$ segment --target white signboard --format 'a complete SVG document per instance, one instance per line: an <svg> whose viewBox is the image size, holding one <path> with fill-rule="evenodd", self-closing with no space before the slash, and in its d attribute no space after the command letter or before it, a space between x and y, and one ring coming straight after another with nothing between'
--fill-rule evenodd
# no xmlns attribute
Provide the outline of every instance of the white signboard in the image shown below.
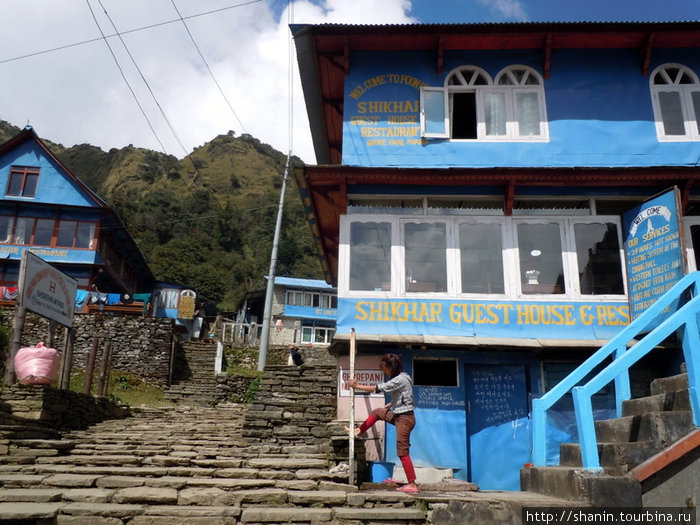
<svg viewBox="0 0 700 525"><path fill-rule="evenodd" d="M380 370L361 370L355 369L355 378L359 384L367 386L373 386L386 380L384 373ZM339 369L339 386L338 390L341 397L349 397L350 393L349 388L347 383L350 377L350 369ZM384 393L373 393L369 396L384 398ZM358 390L357 393L366 395L366 393Z"/></svg>
<svg viewBox="0 0 700 525"><path fill-rule="evenodd" d="M20 300L20 306L68 327L72 326L77 286L76 280L62 273L36 255L27 250L23 254L20 270L19 282Z"/></svg>

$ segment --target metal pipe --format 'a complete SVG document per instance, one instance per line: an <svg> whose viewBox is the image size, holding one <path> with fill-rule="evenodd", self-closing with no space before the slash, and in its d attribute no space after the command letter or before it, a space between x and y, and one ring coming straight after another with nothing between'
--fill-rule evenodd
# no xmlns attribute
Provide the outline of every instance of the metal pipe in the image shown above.
<svg viewBox="0 0 700 525"><path fill-rule="evenodd" d="M288 154L283 177L277 217L269 268L265 302L263 317L263 322L261 338L259 350L258 371L263 371L266 364L269 340L271 309L274 287L274 282L282 220L286 186L286 183L289 171L291 155L291 150Z"/></svg>

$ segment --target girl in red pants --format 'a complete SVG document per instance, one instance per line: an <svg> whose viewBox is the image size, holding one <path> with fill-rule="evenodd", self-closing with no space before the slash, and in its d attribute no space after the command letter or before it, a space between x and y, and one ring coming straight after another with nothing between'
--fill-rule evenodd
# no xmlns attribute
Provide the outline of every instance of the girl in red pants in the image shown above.
<svg viewBox="0 0 700 525"><path fill-rule="evenodd" d="M370 393L379 392L389 393L392 401L383 408L375 409L361 426L355 429L353 433L356 437L365 432L379 420L395 425L396 429L396 444L397 452L407 477L408 483L396 489L401 492L414 493L419 490L415 483L416 475L409 453L410 441L410 434L415 425L413 389L413 382L411 377L403 371L403 367L399 356L395 354L385 354L380 361L380 370L391 379L373 386L361 385L353 378L348 381L348 387Z"/></svg>

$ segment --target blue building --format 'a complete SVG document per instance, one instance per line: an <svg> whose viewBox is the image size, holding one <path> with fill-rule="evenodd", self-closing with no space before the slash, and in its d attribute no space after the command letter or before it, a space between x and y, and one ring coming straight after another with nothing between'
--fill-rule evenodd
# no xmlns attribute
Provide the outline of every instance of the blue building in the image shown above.
<svg viewBox="0 0 700 525"><path fill-rule="evenodd" d="M485 489L519 489L519 469L532 459L528 417L532 398L541 395L612 336L686 272L697 269L694 244L700 237L700 22L671 23L552 23L388 26L296 25L292 27L318 165L295 171L328 281L338 287L338 321L331 351L339 355L339 415L348 415L343 399L350 331L356 330L360 367L369 379L375 379L381 354L399 353L414 381L418 424L412 436L412 456L419 472L437 471L475 482ZM649 379L678 372L680 353L672 347L632 370L633 391L648 387ZM560 441L577 440L567 399L553 413L551 426ZM377 460L395 461L391 426L367 454ZM597 394L596 409L602 417L613 414L612 392ZM652 258L668 244L680 254L666 265L652 266ZM642 217L639 208L661 193L665 200ZM649 244L647 253L634 252L637 235ZM356 417L385 400L369 398Z"/></svg>
<svg viewBox="0 0 700 525"><path fill-rule="evenodd" d="M138 247L119 218L106 203L68 170L48 148L31 127L27 127L18 135L0 146L0 188L4 188L0 203L0 283L4 290L17 286L20 262L24 251L29 249L64 273L76 279L79 289L114 294L150 293L155 283L153 275Z"/></svg>

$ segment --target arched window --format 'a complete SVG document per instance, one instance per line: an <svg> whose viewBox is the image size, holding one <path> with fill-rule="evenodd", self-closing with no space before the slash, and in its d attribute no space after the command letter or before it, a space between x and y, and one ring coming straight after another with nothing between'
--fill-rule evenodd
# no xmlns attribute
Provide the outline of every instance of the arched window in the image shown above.
<svg viewBox="0 0 700 525"><path fill-rule="evenodd" d="M548 139L543 82L541 76L528 66L510 66L502 70L493 82L487 72L475 66L462 66L453 70L447 75L443 87L422 87L421 92L421 123L423 136L427 138L448 138L456 140L508 141L540 141Z"/></svg>
<svg viewBox="0 0 700 525"><path fill-rule="evenodd" d="M663 141L695 141L700 140L700 83L696 74L684 65L668 63L657 67L650 76L650 88L658 140Z"/></svg>

